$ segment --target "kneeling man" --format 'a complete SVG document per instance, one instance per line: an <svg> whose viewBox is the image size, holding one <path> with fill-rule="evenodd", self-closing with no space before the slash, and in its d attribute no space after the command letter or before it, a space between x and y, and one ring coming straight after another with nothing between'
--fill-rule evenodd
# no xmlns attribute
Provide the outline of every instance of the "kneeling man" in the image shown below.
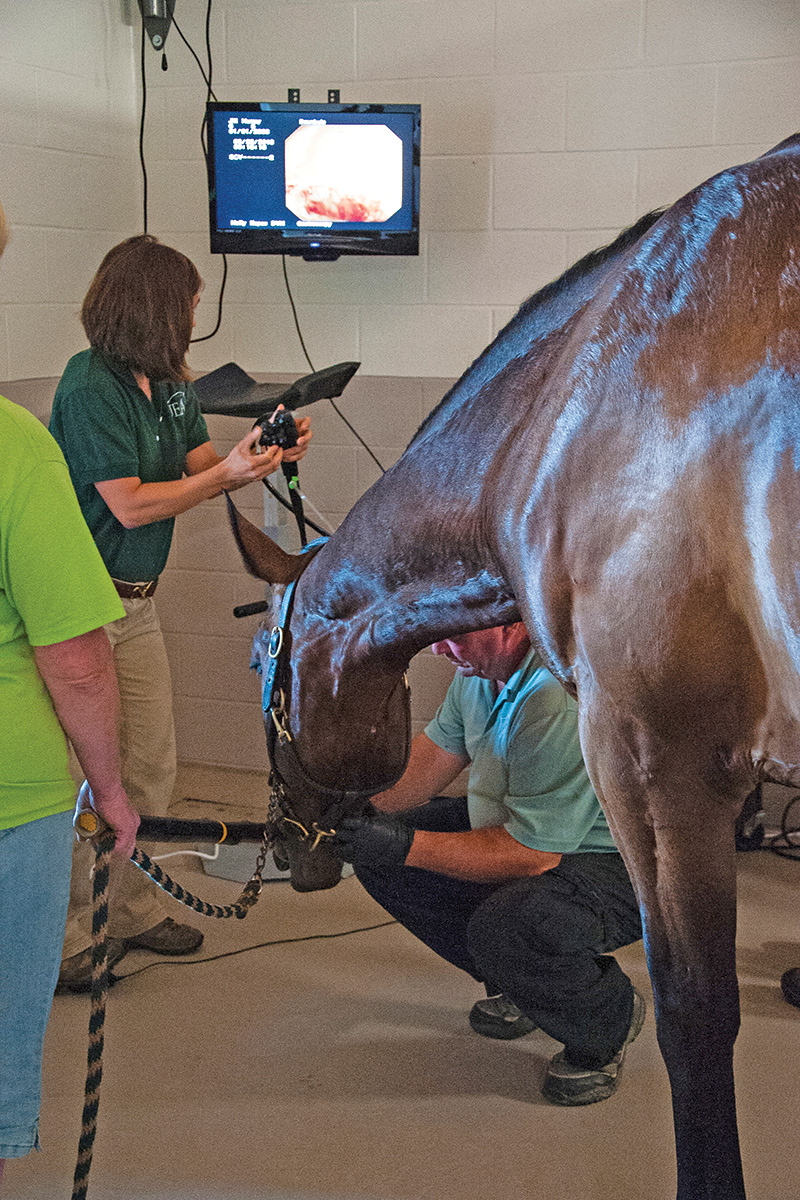
<svg viewBox="0 0 800 1200"><path fill-rule="evenodd" d="M473 1006L469 1021L478 1034L512 1039L539 1027L565 1046L550 1062L543 1092L553 1103L583 1106L606 1098L615 1092L625 1051L643 1025L646 1004L609 952L641 938L638 905L628 876L586 772L579 745L577 704L543 665L522 622L439 641L431 649L453 661L457 673L434 720L414 740L408 767L395 787L374 797L367 815L342 821L337 840L339 852L371 895L396 919L442 957L484 984L488 995ZM469 765L468 797L449 798L438 795Z"/></svg>

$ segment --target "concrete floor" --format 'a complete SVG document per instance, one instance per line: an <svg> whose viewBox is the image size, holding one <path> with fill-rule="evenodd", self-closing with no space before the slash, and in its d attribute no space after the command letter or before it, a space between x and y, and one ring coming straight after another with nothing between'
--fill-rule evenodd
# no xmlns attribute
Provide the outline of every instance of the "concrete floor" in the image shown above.
<svg viewBox="0 0 800 1200"><path fill-rule="evenodd" d="M479 989L395 925L342 937L267 945L263 943L342 932L386 921L382 912L351 877L330 892L298 896L286 882L273 882L245 921L215 921L189 914L207 935L196 960L166 962L142 951L130 952L118 969L131 977L115 986L108 1001L104 1081L89 1200L533 1200L673 1200L674 1170L668 1087L650 1009L644 1030L629 1052L619 1093L607 1102L576 1111L549 1106L538 1093L548 1057L559 1047L540 1032L506 1045L473 1035L465 1017ZM777 983L783 969L800 964L797 915L800 865L760 852L740 855L740 967L744 1021L737 1048L738 1093L749 1200L796 1200L800 1194L800 1012L783 1002ZM57 996L47 1037L41 1131L43 1152L8 1164L4 1200L68 1200L80 1126L89 1010L89 997ZM204 875L196 860L178 860L172 872L206 900L231 902L237 884ZM621 951L618 959L650 1001L642 944Z"/></svg>

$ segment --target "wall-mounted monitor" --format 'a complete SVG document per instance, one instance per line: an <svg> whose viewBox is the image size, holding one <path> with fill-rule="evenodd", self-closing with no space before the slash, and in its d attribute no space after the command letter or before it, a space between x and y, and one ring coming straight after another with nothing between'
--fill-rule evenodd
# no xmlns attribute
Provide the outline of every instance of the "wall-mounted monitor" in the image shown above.
<svg viewBox="0 0 800 1200"><path fill-rule="evenodd" d="M378 255L414 255L419 253L420 105L213 102L208 104L208 147L211 251L215 253L290 254L310 259L334 259L343 254Z"/></svg>

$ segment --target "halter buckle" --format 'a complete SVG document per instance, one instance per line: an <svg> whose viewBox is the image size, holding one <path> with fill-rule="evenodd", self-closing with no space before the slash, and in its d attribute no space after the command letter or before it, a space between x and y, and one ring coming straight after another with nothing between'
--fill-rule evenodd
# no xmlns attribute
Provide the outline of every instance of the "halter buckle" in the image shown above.
<svg viewBox="0 0 800 1200"><path fill-rule="evenodd" d="M312 831L315 835L314 840L310 848L311 852L315 850L323 838L336 837L336 829L326 830L320 827L316 821L312 825Z"/></svg>

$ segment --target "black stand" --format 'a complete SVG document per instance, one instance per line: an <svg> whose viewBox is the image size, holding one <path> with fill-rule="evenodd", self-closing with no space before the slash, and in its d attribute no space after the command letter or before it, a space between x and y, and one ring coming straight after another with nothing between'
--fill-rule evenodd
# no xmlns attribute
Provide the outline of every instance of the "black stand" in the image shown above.
<svg viewBox="0 0 800 1200"><path fill-rule="evenodd" d="M360 366L359 362L343 362L301 377L289 385L257 382L235 363L230 362L199 378L193 385L203 414L257 418L275 411L281 404L288 412L304 407L321 399L339 397ZM306 546L305 522L299 489L296 464L284 463L282 467L287 483L292 510L298 523L302 545ZM237 618L264 612L268 606L264 601L235 607L234 614Z"/></svg>
<svg viewBox="0 0 800 1200"><path fill-rule="evenodd" d="M360 366L359 362L343 362L301 377L291 384L258 383L236 364L231 362L198 379L193 385L203 414L250 417L255 418L274 411L281 405L289 412L322 399L339 397Z"/></svg>

